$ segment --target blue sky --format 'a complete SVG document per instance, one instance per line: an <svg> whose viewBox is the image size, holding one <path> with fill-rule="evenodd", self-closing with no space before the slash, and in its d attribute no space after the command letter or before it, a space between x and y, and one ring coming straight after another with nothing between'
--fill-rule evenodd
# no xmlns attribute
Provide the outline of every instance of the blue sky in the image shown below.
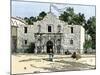
<svg viewBox="0 0 100 75"><path fill-rule="evenodd" d="M15 16L13 17L18 16L23 18L24 17L36 16L42 11L49 12L50 4L51 3L42 3L28 2L20 2L12 1L12 16ZM66 7L73 7L75 12L75 13L79 13L80 12L85 14L86 19L88 19L90 17L95 16L95 6L90 6L76 5L61 4L59 5L60 4L55 4L53 5L57 6L58 9L62 9ZM58 16L60 13L58 12L53 8L52 7L52 12L56 15Z"/></svg>

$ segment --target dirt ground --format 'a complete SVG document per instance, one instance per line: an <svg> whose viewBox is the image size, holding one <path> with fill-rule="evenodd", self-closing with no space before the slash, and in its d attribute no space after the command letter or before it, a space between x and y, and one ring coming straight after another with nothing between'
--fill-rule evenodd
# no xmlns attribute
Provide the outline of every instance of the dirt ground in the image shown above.
<svg viewBox="0 0 100 75"><path fill-rule="evenodd" d="M78 60L74 59L71 58L71 55L54 55L53 62L49 61L48 62L48 57L50 56L46 55L42 55L26 54L13 54L11 58L12 58L11 63L12 74L28 73L33 73L48 72L63 71L67 70L66 71L81 70L91 69L95 69L96 65L95 64L96 60L95 62L95 55L82 55L81 54L82 58Z"/></svg>

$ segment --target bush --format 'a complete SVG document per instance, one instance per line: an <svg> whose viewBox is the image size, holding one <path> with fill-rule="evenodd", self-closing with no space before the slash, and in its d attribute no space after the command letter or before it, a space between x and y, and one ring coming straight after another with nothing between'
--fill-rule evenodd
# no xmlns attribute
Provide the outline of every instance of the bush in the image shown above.
<svg viewBox="0 0 100 75"><path fill-rule="evenodd" d="M85 51L84 51L85 54L89 52Z"/></svg>
<svg viewBox="0 0 100 75"><path fill-rule="evenodd" d="M31 43L29 46L29 48L25 50L25 53L34 53L35 45L35 43Z"/></svg>
<svg viewBox="0 0 100 75"><path fill-rule="evenodd" d="M81 58L80 54L78 54L75 52L74 52L71 57L72 57L72 58L77 60Z"/></svg>
<svg viewBox="0 0 100 75"><path fill-rule="evenodd" d="M76 58L76 52L74 52L71 57L74 58Z"/></svg>
<svg viewBox="0 0 100 75"><path fill-rule="evenodd" d="M67 50L65 53L65 55L70 55L72 53Z"/></svg>

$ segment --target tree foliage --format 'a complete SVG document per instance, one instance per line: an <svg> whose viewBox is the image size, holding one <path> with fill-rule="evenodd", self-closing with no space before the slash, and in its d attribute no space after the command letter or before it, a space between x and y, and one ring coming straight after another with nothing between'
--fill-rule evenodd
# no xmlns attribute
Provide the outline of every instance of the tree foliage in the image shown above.
<svg viewBox="0 0 100 75"><path fill-rule="evenodd" d="M73 8L69 7L66 9L67 10L63 12L59 17L59 19L63 21L69 23L67 24L72 24L81 25L85 23L86 22L84 14L79 13L77 14L75 13Z"/></svg>
<svg viewBox="0 0 100 75"><path fill-rule="evenodd" d="M33 25L34 22L42 20L46 15L47 14L43 11L38 15L40 16L34 17L32 16L28 18L29 17L25 17L24 19L29 25Z"/></svg>
<svg viewBox="0 0 100 75"><path fill-rule="evenodd" d="M36 44L32 42L29 46L29 48L25 50L25 53L34 53L35 45Z"/></svg>
<svg viewBox="0 0 100 75"><path fill-rule="evenodd" d="M34 24L33 23L31 19L27 17L24 18L24 19L26 22L27 23L30 25Z"/></svg>
<svg viewBox="0 0 100 75"><path fill-rule="evenodd" d="M46 15L46 13L44 11L40 13L38 17L37 15L37 20L43 20L43 19Z"/></svg>
<svg viewBox="0 0 100 75"><path fill-rule="evenodd" d="M96 19L93 15L93 17L90 17L87 21L86 26L84 26L88 34L91 36L92 40L92 48L95 49L96 47Z"/></svg>
<svg viewBox="0 0 100 75"><path fill-rule="evenodd" d="M84 47L85 50L88 50L86 49L92 48L92 41L90 40L85 40Z"/></svg>

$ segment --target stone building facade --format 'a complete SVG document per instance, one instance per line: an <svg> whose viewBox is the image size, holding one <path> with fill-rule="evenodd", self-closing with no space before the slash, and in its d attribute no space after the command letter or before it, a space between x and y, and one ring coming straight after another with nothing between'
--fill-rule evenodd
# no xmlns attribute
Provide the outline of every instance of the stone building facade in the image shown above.
<svg viewBox="0 0 100 75"><path fill-rule="evenodd" d="M34 42L35 43L35 47L34 52L37 53L43 53L41 52L49 53L49 50L52 49L54 53L59 53L63 54L66 51L75 52L79 51L77 52L83 53L83 45L85 41L85 32L84 28L80 25L69 25L66 23L58 19L57 16L55 16L52 12L48 12L46 16L45 16L43 20L35 22L34 23L33 25L28 25L28 24L24 22L24 20L17 18L12 17L11 20L11 29L12 35L11 33L12 41L12 50L15 50L15 48L17 52L24 52L25 48L26 50L30 44L30 43Z"/></svg>

